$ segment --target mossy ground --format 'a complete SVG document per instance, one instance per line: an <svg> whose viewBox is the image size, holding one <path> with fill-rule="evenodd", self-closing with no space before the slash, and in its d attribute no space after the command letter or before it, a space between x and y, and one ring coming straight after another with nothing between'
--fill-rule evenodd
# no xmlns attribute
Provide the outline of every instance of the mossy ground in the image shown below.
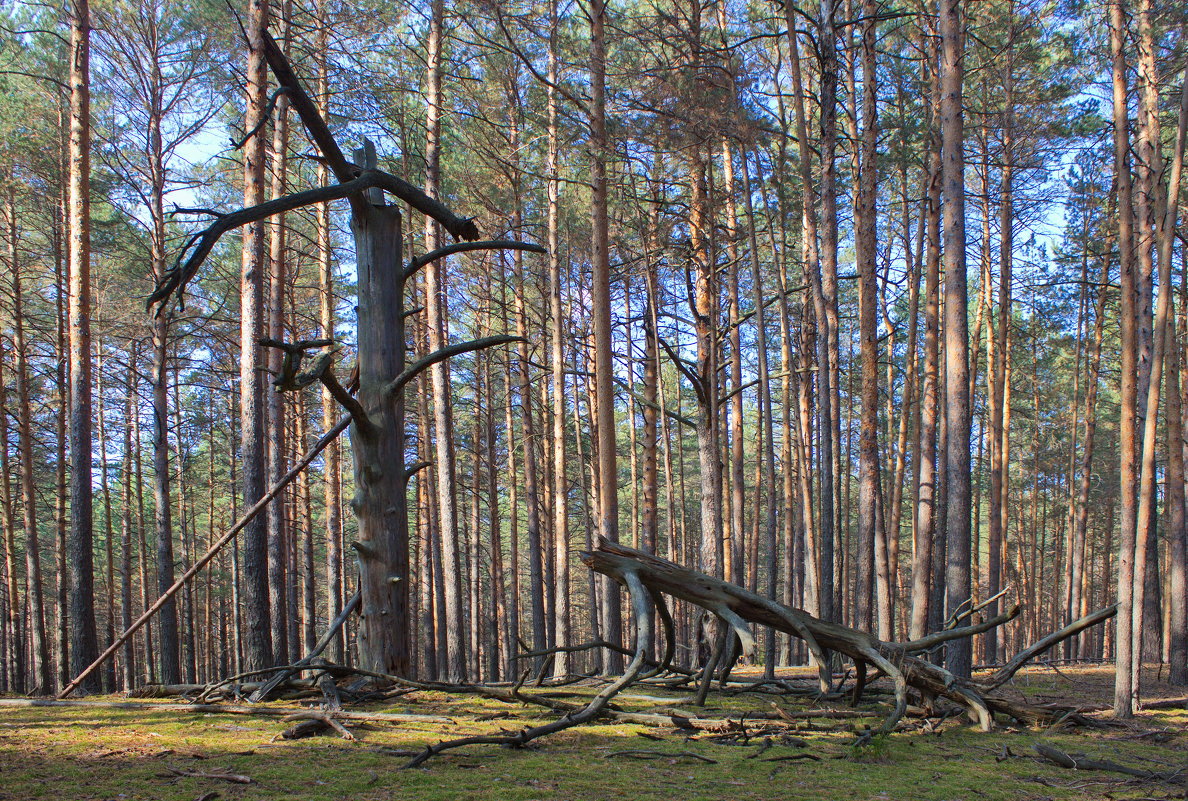
<svg viewBox="0 0 1188 801"><path fill-rule="evenodd" d="M680 801L762 799L1095 799L1184 798L1184 786L1129 782L1117 775L1064 770L1034 757L1032 745L1040 739L1064 750L1159 771L1184 767L1188 738L1188 714L1184 710L1146 713L1128 726L1052 731L1003 729L986 735L954 719L934 731L904 731L864 748L853 748L854 729L878 720L885 708L872 703L870 720L816 720L792 733L806 746L783 745L776 735L766 747L763 737L727 738L626 725L595 725L560 733L519 751L484 745L447 752L420 769L400 770L407 753L438 740L520 726L549 719L547 710L421 691L369 709L449 716L455 724L355 725L356 743L326 736L294 741L273 740L287 724L276 718L80 708L5 708L0 716L0 799L141 799L194 801L199 798L355 801L397 799L676 799ZM1072 698L1081 703L1107 700L1111 675L1105 669L1035 670L1019 677L1013 689L1031 696ZM627 691L622 708L690 710L689 695L647 687ZM745 710L770 710L771 696L749 695L712 699L704 715L736 717ZM249 785L170 774L171 768L200 773L235 773L252 777ZM667 757L645 761L609 754L634 749L666 753ZM809 753L820 760L769 761ZM713 765L684 755L684 751L714 760ZM789 710L811 702L783 700ZM752 721L746 727L757 732L765 723ZM512 716L480 720L502 712Z"/></svg>

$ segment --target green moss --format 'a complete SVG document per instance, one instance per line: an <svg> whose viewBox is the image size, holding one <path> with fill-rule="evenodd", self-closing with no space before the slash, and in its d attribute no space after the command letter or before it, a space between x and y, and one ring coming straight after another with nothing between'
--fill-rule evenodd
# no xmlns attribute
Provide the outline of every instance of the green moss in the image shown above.
<svg viewBox="0 0 1188 801"><path fill-rule="evenodd" d="M1134 798L1152 795L1151 788L1129 787L1108 774L1070 772L1033 758L1032 744L1039 738L1062 749L1159 769L1183 763L1184 710L1144 716L1143 729L1168 728L1167 736L1136 739L1131 732L1102 729L1054 732L1003 730L985 734L952 720L935 733L903 732L854 748L854 731L878 720L883 710L871 706L871 719L805 722L794 739L763 735L764 721L746 721L746 732L688 734L614 723L563 732L519 751L485 745L448 752L416 770L400 770L409 753L438 740L529 725L551 718L546 711L471 697L418 693L371 710L447 715L455 724L354 725L357 743L324 736L293 742L273 739L287 724L276 718L77 708L6 709L0 728L0 799L98 799L188 801L215 790L221 799L329 801L500 799L675 799L690 801L793 799L1041 799ZM688 695L650 689L627 693L620 706L638 710L689 709ZM768 709L771 696L745 695L714 699L704 714L737 717L742 711ZM190 772L243 774L253 778L250 786L169 774L170 767ZM669 756L645 761L613 755L626 749L660 752ZM681 755L686 751L714 760L712 765ZM806 754L819 760L780 760ZM512 716L481 720L499 712ZM781 700L790 709L798 702Z"/></svg>

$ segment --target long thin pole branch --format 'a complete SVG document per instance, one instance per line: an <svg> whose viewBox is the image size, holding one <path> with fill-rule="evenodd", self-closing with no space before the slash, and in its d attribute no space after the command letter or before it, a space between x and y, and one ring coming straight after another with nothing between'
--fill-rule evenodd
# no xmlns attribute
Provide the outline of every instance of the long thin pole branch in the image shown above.
<svg viewBox="0 0 1188 801"><path fill-rule="evenodd" d="M351 416L344 416L316 442L301 460L279 480L223 534L221 538L179 578L93 662L69 683L56 697L61 700L67 697L89 676L108 659L114 655L130 638L155 616L157 612L215 557L218 552L227 544L321 453L332 442L350 426Z"/></svg>

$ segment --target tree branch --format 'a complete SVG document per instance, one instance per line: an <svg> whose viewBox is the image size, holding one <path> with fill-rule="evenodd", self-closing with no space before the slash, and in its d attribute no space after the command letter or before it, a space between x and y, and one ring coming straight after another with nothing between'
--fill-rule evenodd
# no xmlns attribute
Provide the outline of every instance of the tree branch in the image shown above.
<svg viewBox="0 0 1188 801"><path fill-rule="evenodd" d="M539 245L513 240L481 240L455 243L438 248L410 261L404 273L405 281L413 276L416 272L429 263L454 254L479 250L495 250L499 249L527 251L543 254L547 253L547 249Z"/></svg>
<svg viewBox="0 0 1188 801"><path fill-rule="evenodd" d="M526 342L526 338L509 335L496 335L444 347L431 353L415 362L407 368L384 389L389 393L396 393L423 371L435 364L457 355L489 347L516 342Z"/></svg>

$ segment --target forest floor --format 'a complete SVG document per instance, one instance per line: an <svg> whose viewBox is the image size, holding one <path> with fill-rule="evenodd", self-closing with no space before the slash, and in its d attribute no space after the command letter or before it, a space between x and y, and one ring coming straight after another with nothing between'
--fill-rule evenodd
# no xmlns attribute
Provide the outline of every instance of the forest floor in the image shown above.
<svg viewBox="0 0 1188 801"><path fill-rule="evenodd" d="M346 723L358 740L350 742L331 735L284 741L277 735L290 724L274 717L95 708L0 708L0 799L114 799L176 801L287 799L346 801L496 799L663 799L719 801L785 799L939 799L1183 799L1188 782L1188 708L1144 712L1126 726L1110 722L1106 710L1089 714L1110 725L1042 730L1005 727L986 734L955 718L935 726L907 719L909 729L855 748L855 732L878 722L888 707L879 697L861 706L866 718L809 718L796 724L746 719L743 712L772 712L772 694L713 695L698 715L744 721L718 733L606 723L565 731L515 751L495 746L474 746L446 752L415 770L399 768L428 743L473 734L490 733L553 719L549 710L469 696L417 691L365 709L375 711L448 716L454 723ZM1112 670L1107 667L1038 667L1019 673L1010 688L1036 701L1063 701L1101 710L1112 699ZM1159 772L1185 770L1170 784L1104 772L1063 769L1037 756L1033 746L1042 742L1072 754ZM690 692L636 685L617 699L620 709L693 713ZM1182 697L1152 670L1146 684L1148 699ZM791 713L824 706L805 699L781 697L778 704ZM215 774L232 774L251 783L235 783ZM588 695L593 690L578 686L564 691Z"/></svg>

